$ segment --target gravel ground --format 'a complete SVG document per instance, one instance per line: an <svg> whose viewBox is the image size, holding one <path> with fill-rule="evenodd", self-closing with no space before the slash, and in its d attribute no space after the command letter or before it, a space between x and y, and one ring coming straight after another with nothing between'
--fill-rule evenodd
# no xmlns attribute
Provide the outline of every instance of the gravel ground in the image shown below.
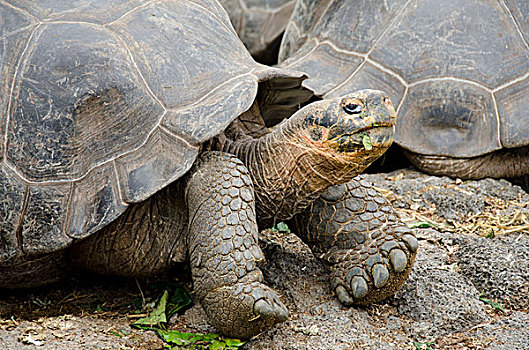
<svg viewBox="0 0 529 350"><path fill-rule="evenodd" d="M385 174L373 174L362 176L374 183L393 204L405 222L419 222L428 227L414 229L419 241L419 252L410 278L394 297L366 307L344 308L331 293L326 271L295 235L267 230L262 232L261 243L268 260L262 269L269 284L278 291L290 311L290 320L256 337L244 345L243 349L412 349L430 342L430 349L529 349L529 194L504 180L463 181L425 175L411 169ZM141 281L103 278L79 272L62 283L43 288L15 293L3 291L0 295L0 349L161 349L165 345L153 332L133 329L128 325L142 315L142 306L154 300L167 283L160 278ZM195 305L184 313L172 317L168 326L181 331L206 332L215 331L207 324L201 305ZM179 272L182 282L192 289L188 274ZM484 297L504 307L502 311L483 301Z"/></svg>

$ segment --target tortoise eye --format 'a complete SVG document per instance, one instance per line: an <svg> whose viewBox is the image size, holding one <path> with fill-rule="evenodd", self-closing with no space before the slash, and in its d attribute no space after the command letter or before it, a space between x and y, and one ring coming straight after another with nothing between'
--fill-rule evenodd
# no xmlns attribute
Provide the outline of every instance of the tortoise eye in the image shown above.
<svg viewBox="0 0 529 350"><path fill-rule="evenodd" d="M345 105L343 108L346 113L351 114L358 114L362 112L362 106L357 104L350 103L350 104Z"/></svg>

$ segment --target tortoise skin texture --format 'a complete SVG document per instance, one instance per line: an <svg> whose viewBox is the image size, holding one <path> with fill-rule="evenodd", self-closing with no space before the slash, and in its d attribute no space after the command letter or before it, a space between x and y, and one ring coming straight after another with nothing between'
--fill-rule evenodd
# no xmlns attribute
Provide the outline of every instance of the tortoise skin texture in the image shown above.
<svg viewBox="0 0 529 350"><path fill-rule="evenodd" d="M481 1L459 0L444 2L432 0L401 0L389 2L300 0L286 31L280 51L281 66L306 72L311 77L304 84L314 90L317 95L327 97L337 96L346 91L374 87L387 91L398 110L397 128L395 142L404 148L414 164L428 172L467 178L523 176L529 174L529 161L526 156L529 143L529 115L527 111L529 100L529 4L522 0L491 0Z"/></svg>
<svg viewBox="0 0 529 350"><path fill-rule="evenodd" d="M330 272L330 283L343 305L366 304L381 300L394 294L406 280L412 268L418 246L417 241L411 230L399 220L398 215L387 200L368 182L358 177L348 183L331 187L316 200L302 213L295 216L289 223L302 239Z"/></svg>
<svg viewBox="0 0 529 350"><path fill-rule="evenodd" d="M267 329L276 323L286 320L288 311L274 291L262 284L263 280L262 272L258 268L259 263L264 262L264 256L258 245L258 229L255 216L255 206L252 182L249 172L242 162L234 156L211 153L201 157L201 161L209 168L204 172L204 165L198 164L196 172L192 175L186 195L190 213L196 213L190 223L189 246L194 285L197 290L197 296L202 302L211 322L220 331L226 334L242 334L246 337L255 333L255 329ZM246 324L230 321L239 319L249 320ZM255 320L257 314L262 316Z"/></svg>
<svg viewBox="0 0 529 350"><path fill-rule="evenodd" d="M2 56L0 134L0 274L0 286L8 288L29 287L56 281L73 265L104 274L141 277L165 270L174 262L190 262L195 292L215 328L229 336L249 338L286 319L288 312L276 293L265 285L258 266L264 259L257 242L258 229L279 221L313 216L319 206L304 212L313 201L333 186L348 183L387 149L393 140L395 111L385 92L365 90L309 104L271 130L265 127L264 119L281 121L312 96L301 84L304 74L257 64L237 37L222 6L214 0L104 1L56 1L45 2L23 1L0 1L5 52ZM327 252L333 273L333 287L344 304L376 300L399 288L414 261L416 241L396 229L380 236L364 232L368 256L357 243L359 227L349 227L350 231L340 233L340 241L353 241L335 246L325 236L333 233L313 231L323 242L309 241L315 252ZM340 209L351 200L346 195L325 207ZM373 144L368 149L361 141L368 136ZM350 222L361 212L351 212ZM331 223L337 218L322 216Z"/></svg>

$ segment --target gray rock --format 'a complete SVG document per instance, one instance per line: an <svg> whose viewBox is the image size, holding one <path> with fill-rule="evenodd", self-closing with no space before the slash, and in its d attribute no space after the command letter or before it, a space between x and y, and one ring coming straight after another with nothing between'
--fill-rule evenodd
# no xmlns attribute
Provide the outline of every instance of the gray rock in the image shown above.
<svg viewBox="0 0 529 350"><path fill-rule="evenodd" d="M469 278L477 289L484 292L485 296L489 298L496 298L503 306L511 309L520 310L529 308L529 235L524 232L494 237L493 239L479 238L464 238L460 244L454 255L461 274Z"/></svg>
<svg viewBox="0 0 529 350"><path fill-rule="evenodd" d="M483 196L477 195L478 196L465 193L448 188L435 188L424 193L423 197L426 202L435 204L436 208L435 214L449 220L455 220L460 219L470 214L478 214L482 213L485 203Z"/></svg>
<svg viewBox="0 0 529 350"><path fill-rule="evenodd" d="M426 340L452 333L463 332L481 323L490 321L479 298L480 293L472 284L470 280L454 271L454 265L449 264L449 254L442 242L452 244L456 241L452 234L440 233L433 230L427 230L428 233L437 235L431 241L420 239L420 244L414 268L408 280L400 291L393 298L400 314L411 318L416 321L408 331L412 335Z"/></svg>
<svg viewBox="0 0 529 350"><path fill-rule="evenodd" d="M529 314L526 312L513 312L512 314L497 321L491 324L486 324L481 327L477 327L468 334L476 338L485 338L490 340L486 348L492 350L501 350L505 349L514 350L527 350L529 347Z"/></svg>
<svg viewBox="0 0 529 350"><path fill-rule="evenodd" d="M246 345L247 349L387 349L406 348L402 344L411 344L412 340L404 332L403 322L394 316L396 309L388 305L375 304L364 308L350 308L342 306L331 292L327 272L306 246L298 238L291 234L280 234L267 231L262 233L264 239L260 242L268 262L262 267L265 277L270 285L278 290L290 311L290 320L257 337Z"/></svg>
<svg viewBox="0 0 529 350"><path fill-rule="evenodd" d="M489 197L507 201L514 200L529 202L529 195L519 187L503 179L487 179L476 181L466 181L456 180L446 177L436 177L427 175L411 169L403 169L387 174L376 174L362 175L362 177L380 187L391 190L398 197L392 204L397 208L409 209L412 207L423 210L435 208L435 214L447 220L462 220L469 215L482 213ZM511 213L513 209L508 207L505 213ZM523 211L529 214L529 207Z"/></svg>

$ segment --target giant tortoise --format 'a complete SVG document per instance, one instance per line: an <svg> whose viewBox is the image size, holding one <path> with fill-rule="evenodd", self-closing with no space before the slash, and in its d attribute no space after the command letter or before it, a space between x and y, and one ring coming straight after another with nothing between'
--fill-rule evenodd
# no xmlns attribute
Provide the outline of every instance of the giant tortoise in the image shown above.
<svg viewBox="0 0 529 350"><path fill-rule="evenodd" d="M406 226L400 223L388 203L364 183L350 180L388 148L393 135L395 112L387 96L380 91L365 90L307 105L271 131L262 122L267 115L286 117L312 94L300 86L303 74L256 64L238 38L226 13L216 0L106 1L102 0L50 1L9 0L0 2L3 48L2 55L0 173L0 286L6 288L29 287L57 280L68 263L103 274L144 277L167 269L174 262L189 261L196 295L216 329L230 336L250 337L287 318L287 310L273 290L265 285L258 265L264 260L257 238L258 229L292 218L299 222L299 235L313 247L330 269L333 286L340 299L347 304L372 302L395 292L406 278L414 261L417 242Z"/></svg>
<svg viewBox="0 0 529 350"><path fill-rule="evenodd" d="M318 96L334 97L352 89L376 87L388 92L398 111L395 142L402 147L413 164L429 173L465 178L500 177L515 177L529 174L529 2L522 0L455 0L447 1L425 0L368 1L358 0L299 0L284 37L280 51L281 66L306 72L310 77L304 84L315 91Z"/></svg>

